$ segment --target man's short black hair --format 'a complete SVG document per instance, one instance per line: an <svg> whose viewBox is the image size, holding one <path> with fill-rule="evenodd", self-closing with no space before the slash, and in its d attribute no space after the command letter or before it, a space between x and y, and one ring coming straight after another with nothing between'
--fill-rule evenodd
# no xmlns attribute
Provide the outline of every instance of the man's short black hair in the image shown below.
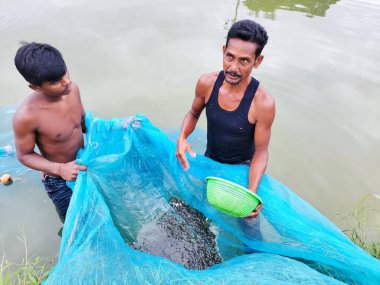
<svg viewBox="0 0 380 285"><path fill-rule="evenodd" d="M251 20L242 20L234 23L231 27L228 33L227 37L226 46L228 45L228 41L233 38L237 38L242 40L251 42L256 44L258 46L255 53L258 57L261 53L268 40L268 36L266 30L259 24Z"/></svg>
<svg viewBox="0 0 380 285"><path fill-rule="evenodd" d="M41 86L45 82L52 82L60 80L63 77L67 70L65 63L60 52L55 48L47 44L37 43L34 42L30 43L22 42L22 46L18 50L14 59L16 67L25 80L34 85Z"/></svg>

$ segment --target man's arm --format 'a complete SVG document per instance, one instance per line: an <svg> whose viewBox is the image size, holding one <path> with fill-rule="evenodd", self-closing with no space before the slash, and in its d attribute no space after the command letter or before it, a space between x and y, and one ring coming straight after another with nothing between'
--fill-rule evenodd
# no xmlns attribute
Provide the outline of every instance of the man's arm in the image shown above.
<svg viewBox="0 0 380 285"><path fill-rule="evenodd" d="M79 170L85 170L86 166L75 165L75 161L67 163L61 163L51 162L34 151L36 140L36 124L35 120L32 116L28 115L28 111L21 110L15 113L13 120L13 126L17 156L18 160L27 167L50 174L61 177L66 180L75 180Z"/></svg>
<svg viewBox="0 0 380 285"><path fill-rule="evenodd" d="M269 157L268 148L270 140L271 132L271 128L274 120L275 114L275 105L273 99L267 93L262 99L258 100L256 107L255 105L256 117L255 137L254 141L255 147L255 151L249 171L249 189L256 193L260 181L266 170ZM259 205L248 217L256 217L259 213L263 205Z"/></svg>
<svg viewBox="0 0 380 285"><path fill-rule="evenodd" d="M177 141L176 155L184 170L186 170L190 167L186 156L186 152L188 152L193 156L195 156L195 153L190 145L186 139L194 130L200 116L205 106L205 102L207 94L209 87L209 76L205 75L198 80L196 87L195 96L190 111L186 114L181 127L180 135Z"/></svg>
<svg viewBox="0 0 380 285"><path fill-rule="evenodd" d="M36 170L55 175L59 175L59 167L58 163L54 163L49 161L38 154L34 151L36 139L36 126L35 120L32 116L28 115L28 111L21 110L15 113L13 120L13 128L15 139L15 144L17 153L17 157L20 162L26 166Z"/></svg>

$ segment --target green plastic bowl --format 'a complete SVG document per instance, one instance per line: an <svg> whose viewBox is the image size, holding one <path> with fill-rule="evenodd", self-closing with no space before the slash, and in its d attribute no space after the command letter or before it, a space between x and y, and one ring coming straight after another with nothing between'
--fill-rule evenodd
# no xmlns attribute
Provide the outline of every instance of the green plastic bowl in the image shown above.
<svg viewBox="0 0 380 285"><path fill-rule="evenodd" d="M206 179L207 183L207 198L210 204L215 208L221 211L234 217L242 218L247 216L260 204L262 204L262 201L260 197L248 189L230 181L221 178L208 176Z"/></svg>

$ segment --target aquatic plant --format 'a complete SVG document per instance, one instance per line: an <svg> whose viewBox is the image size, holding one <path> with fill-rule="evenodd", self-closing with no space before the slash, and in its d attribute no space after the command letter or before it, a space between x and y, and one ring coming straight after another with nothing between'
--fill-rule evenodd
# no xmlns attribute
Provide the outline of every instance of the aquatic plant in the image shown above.
<svg viewBox="0 0 380 285"><path fill-rule="evenodd" d="M377 226L377 238L373 241L368 240L367 234L368 230L367 219L367 215L370 210L377 212L380 212L380 209L371 209L368 205L368 200L371 198L380 200L380 195L375 195L367 194L360 200L353 213L351 213L345 217L350 219L351 229L344 231L355 244L359 246L373 256L378 259L380 259L380 220L378 221L379 223ZM378 213L376 217L380 217Z"/></svg>
<svg viewBox="0 0 380 285"><path fill-rule="evenodd" d="M21 237L16 238L24 245L25 253L21 263L15 263L8 261L4 254L0 263L0 285L16 284L21 285L34 285L41 284L48 276L54 264L51 260L33 255L29 255L26 237L23 231Z"/></svg>
<svg viewBox="0 0 380 285"><path fill-rule="evenodd" d="M10 284L10 282L12 278L11 273L10 275L9 268L11 267L11 263L5 260L5 255L3 255L3 256L0 263L0 285L3 285Z"/></svg>

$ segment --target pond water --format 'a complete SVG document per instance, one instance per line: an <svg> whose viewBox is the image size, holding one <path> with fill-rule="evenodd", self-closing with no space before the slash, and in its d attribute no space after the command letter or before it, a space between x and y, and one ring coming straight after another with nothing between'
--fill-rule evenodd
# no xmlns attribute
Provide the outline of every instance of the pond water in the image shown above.
<svg viewBox="0 0 380 285"><path fill-rule="evenodd" d="M343 216L352 211L360 199L367 193L377 194L380 190L380 93L380 52L380 3L375 0L351 0L331 1L293 0L284 2L279 0L215 1L108 1L65 1L61 0L39 1L0 1L0 105L19 104L29 93L26 83L14 67L13 60L20 41L48 42L58 48L64 56L73 81L78 83L85 108L100 116L108 118L132 115L138 112L147 115L154 124L165 130L177 130L193 99L195 83L201 74L222 68L222 49L228 29L234 21L247 18L255 20L265 27L269 35L269 41L263 52L265 58L261 66L253 74L275 99L277 111L270 147L269 174L286 185L310 203L344 230L347 226ZM19 261L24 254L23 245L15 238L25 231L29 252L52 258L58 254L60 239L56 233L60 227L60 221L40 182L38 172L32 172L9 188L0 187L0 257L4 252L9 260ZM207 123L202 115L198 127L204 130ZM378 216L374 215L369 218L375 223Z"/></svg>

